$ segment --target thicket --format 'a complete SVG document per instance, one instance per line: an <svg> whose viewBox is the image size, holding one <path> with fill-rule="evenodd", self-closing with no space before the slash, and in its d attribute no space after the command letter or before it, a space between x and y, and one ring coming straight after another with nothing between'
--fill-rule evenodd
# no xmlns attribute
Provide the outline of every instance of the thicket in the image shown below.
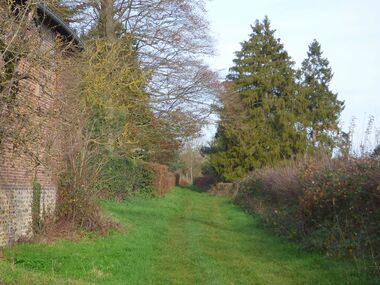
<svg viewBox="0 0 380 285"><path fill-rule="evenodd" d="M211 110L212 94L217 87L215 76L202 61L201 56L212 53L212 45L208 35L208 24L204 17L204 1L163 1L159 0L129 1L69 1L54 0L43 2L74 25L80 33L81 43L74 43L57 36L54 48L42 48L39 30L42 19L37 16L37 1L28 1L23 5L17 5L12 1L0 3L0 147L10 147L17 157L20 153L37 166L42 165L53 172L59 183L58 218L87 229L102 229L103 222L97 202L100 193L107 192L119 197L136 193L153 193L164 194L175 182L174 177L165 166L148 167L146 161L169 164L176 159L179 150L184 141L197 135ZM18 96L19 83L26 79L34 80L41 90L40 95L54 102L52 109L44 112L26 100L28 96ZM53 74L55 78L35 78L34 74L45 74L44 70ZM57 90L48 89L50 79L57 83ZM29 63L21 69L20 64Z"/></svg>
<svg viewBox="0 0 380 285"><path fill-rule="evenodd" d="M202 61L201 56L212 52L208 34L208 25L204 18L204 3L200 1L176 1L146 0L137 2L112 0L98 3L91 1L55 1L54 8L65 13L67 17L80 31L84 46L83 51L67 61L64 65L62 71L66 104L62 109L61 117L66 121L66 129L61 133L70 133L64 139L67 147L64 152L65 166L61 171L60 212L65 219L73 219L78 225L97 225L98 211L94 201L99 193L106 193L121 199L128 195L139 193L150 195L163 195L175 185L175 177L164 164L172 163L184 141L196 136L210 111L211 95L217 87L215 76Z"/></svg>
<svg viewBox="0 0 380 285"><path fill-rule="evenodd" d="M305 246L322 250L331 255L346 255L360 257L372 257L376 264L376 269L379 270L380 250L380 194L380 160L365 158L359 159L332 159L312 160L299 163L288 163L286 166L257 170L241 182L239 193L236 201L245 208L259 215L265 223L280 234L299 241Z"/></svg>
<svg viewBox="0 0 380 285"><path fill-rule="evenodd" d="M125 199L126 196L136 194L152 195L154 192L154 187L153 182L155 177L155 173L145 167L143 162L133 160L126 158L113 159L109 160L105 166L102 174L102 178L97 188L107 196L116 197L119 199Z"/></svg>
<svg viewBox="0 0 380 285"><path fill-rule="evenodd" d="M153 174L153 178L152 182L154 191L154 195L155 194L159 196L163 196L176 186L176 178L175 174L169 171L169 167L168 166L156 163L147 163L143 166L146 170L150 170Z"/></svg>
<svg viewBox="0 0 380 285"><path fill-rule="evenodd" d="M152 195L154 191L155 173L144 167L144 160L148 160L159 150L151 148L155 139L159 140L161 133L160 125L157 125L149 105L149 97L144 88L146 80L146 75L139 66L136 52L133 48L133 37L124 37L119 39L102 37L97 39L86 41L85 50L67 59L61 67L61 80L66 83L63 87L64 103L61 107L60 118L65 122L61 126L62 141L64 142L63 153L64 166L59 170L61 183L59 194L59 215L62 219L71 220L82 227L92 229L101 228L103 223L97 204L97 199L100 195L122 199L129 195L140 193Z"/></svg>

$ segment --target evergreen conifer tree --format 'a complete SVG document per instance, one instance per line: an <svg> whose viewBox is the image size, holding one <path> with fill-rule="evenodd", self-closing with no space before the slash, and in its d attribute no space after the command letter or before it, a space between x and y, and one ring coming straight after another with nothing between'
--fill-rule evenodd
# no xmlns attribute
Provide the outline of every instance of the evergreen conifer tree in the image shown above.
<svg viewBox="0 0 380 285"><path fill-rule="evenodd" d="M239 113L234 116L229 111L231 104L226 104L227 99L222 100L225 106L220 110L220 122L217 134L212 144L212 150L210 156L210 164L223 180L233 180L243 177L250 171L263 166L272 165L281 160L290 158L299 153L303 153L306 148L306 137L300 120L304 105L298 93L298 89L295 78L294 64L279 39L275 38L275 30L270 29L270 20L266 17L262 22L257 21L252 28L252 33L248 41L243 42L241 50L236 53L236 58L227 78L232 86L232 91L229 96L238 96L237 101L241 105Z"/></svg>
<svg viewBox="0 0 380 285"><path fill-rule="evenodd" d="M307 107L305 114L305 126L307 133L309 144L309 152L321 151L331 153L336 144L336 139L339 133L339 118L340 114L344 108L344 102L337 100L337 94L331 91L329 85L333 77L333 73L328 60L322 56L321 46L315 39L309 46L306 59L302 62L302 66L298 73L298 77L301 88L301 92L306 100Z"/></svg>

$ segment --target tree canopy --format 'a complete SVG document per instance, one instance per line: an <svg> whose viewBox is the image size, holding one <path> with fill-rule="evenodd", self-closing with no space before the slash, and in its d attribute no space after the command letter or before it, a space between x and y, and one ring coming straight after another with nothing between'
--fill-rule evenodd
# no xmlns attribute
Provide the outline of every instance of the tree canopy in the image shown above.
<svg viewBox="0 0 380 285"><path fill-rule="evenodd" d="M302 96L305 97L307 106L304 121L309 143L309 152L321 151L331 153L336 145L339 132L339 118L340 114L344 108L344 102L337 99L337 94L330 90L330 83L333 77L333 73L329 63L328 59L323 57L323 53L320 45L316 39L309 46L307 54L307 58L303 61L297 77L301 88Z"/></svg>
<svg viewBox="0 0 380 285"><path fill-rule="evenodd" d="M315 152L316 148L327 148L331 151L334 146L334 134L339 133L338 119L344 104L337 99L337 95L329 90L329 83L332 77L332 72L327 60L323 58L320 46L316 41L310 45L307 59L302 64L302 68L297 72L294 67L294 63L282 44L280 39L276 38L268 17L264 17L263 21L256 21L255 25L251 26L252 30L249 39L241 44L241 50L237 52L233 67L230 68L225 85L225 92L220 96L221 106L219 110L220 121L217 132L208 152L210 164L222 180L235 180L243 177L255 169L267 166L271 166L283 160L291 159L309 152Z"/></svg>

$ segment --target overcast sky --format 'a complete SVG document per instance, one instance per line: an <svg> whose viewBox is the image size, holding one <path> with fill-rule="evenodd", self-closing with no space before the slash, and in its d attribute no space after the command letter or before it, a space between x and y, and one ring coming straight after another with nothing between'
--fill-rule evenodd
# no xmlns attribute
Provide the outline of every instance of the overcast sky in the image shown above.
<svg viewBox="0 0 380 285"><path fill-rule="evenodd" d="M308 45L315 38L321 43L324 56L328 58L335 74L331 86L333 90L338 93L338 98L345 101L346 106L341 118L343 128L347 130L353 117L357 118L356 142L363 138L363 130L369 115L375 116L375 125L380 128L380 93L377 88L380 81L380 0L364 0L360 1L348 0L316 0L312 1L304 0L211 0L207 7L212 32L215 38L218 55L210 60L211 66L219 71L223 78L231 66L235 51L240 50L240 43L248 39L251 32L250 26L257 19L262 20L267 14L276 32L276 37L280 38L286 49L298 66L306 56Z"/></svg>

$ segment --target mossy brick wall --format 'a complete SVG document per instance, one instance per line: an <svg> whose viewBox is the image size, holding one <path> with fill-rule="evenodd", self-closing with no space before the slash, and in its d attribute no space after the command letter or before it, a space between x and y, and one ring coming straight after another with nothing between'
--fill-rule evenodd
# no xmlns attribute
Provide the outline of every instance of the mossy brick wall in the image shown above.
<svg viewBox="0 0 380 285"><path fill-rule="evenodd" d="M23 240L31 238L33 234L32 225L32 213L33 181L38 181L42 187L40 206L40 213L41 217L45 217L53 215L56 206L57 186L53 173L47 167L41 166L36 167L36 163L30 159L22 152L14 151L12 144L5 143L0 155L0 247ZM26 62L21 62L19 67L21 71L27 71L32 76L20 83L20 90L17 96L22 99L22 102L27 102L37 110L47 113L54 108L54 96L56 88L56 77L54 71L40 67L32 67ZM45 120L43 116L35 116L33 118L37 127L35 131L40 132L39 138L43 141L31 141L29 146L32 151L43 155L44 149L48 143L47 140L51 137L52 121ZM53 31L44 26L38 36L40 37L41 48L47 52L54 52L54 46L56 35Z"/></svg>

